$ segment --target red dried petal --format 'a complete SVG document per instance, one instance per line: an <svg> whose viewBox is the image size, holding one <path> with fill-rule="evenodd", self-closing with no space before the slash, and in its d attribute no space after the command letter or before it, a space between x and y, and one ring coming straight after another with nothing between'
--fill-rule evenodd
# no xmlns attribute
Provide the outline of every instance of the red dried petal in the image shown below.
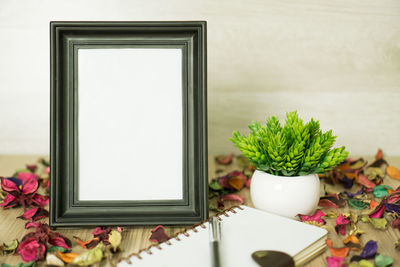
<svg viewBox="0 0 400 267"><path fill-rule="evenodd" d="M383 203L382 201L375 209L372 213L369 214L369 217L372 218L382 218L384 214L386 208L384 204Z"/></svg>
<svg viewBox="0 0 400 267"><path fill-rule="evenodd" d="M330 257L326 257L327 263L328 263L328 267L343 267L348 266L343 262L345 262L345 258L341 257L337 257L334 256Z"/></svg>
<svg viewBox="0 0 400 267"><path fill-rule="evenodd" d="M346 205L346 201L342 199L336 194L331 194L333 195L329 195L321 197L320 198L320 202L319 200L318 206L332 208L336 208L343 207Z"/></svg>
<svg viewBox="0 0 400 267"><path fill-rule="evenodd" d="M25 211L23 215L18 217L19 218L27 220L35 221L49 216L49 212L46 210L42 208L38 207Z"/></svg>
<svg viewBox="0 0 400 267"><path fill-rule="evenodd" d="M25 194L31 194L36 192L38 188L39 184L37 179L32 178L26 181L25 182L22 187L22 192Z"/></svg>
<svg viewBox="0 0 400 267"><path fill-rule="evenodd" d="M28 165L27 163L26 168L28 169L32 172L35 172L37 168L37 165L36 164Z"/></svg>
<svg viewBox="0 0 400 267"><path fill-rule="evenodd" d="M17 252L21 257L23 261L27 262L40 260L44 258L45 250L46 252L46 247L42 244L41 244L34 238L29 238L19 244L17 251Z"/></svg>
<svg viewBox="0 0 400 267"><path fill-rule="evenodd" d="M375 156L375 160L379 160L383 158L383 151L380 149L379 148Z"/></svg>
<svg viewBox="0 0 400 267"><path fill-rule="evenodd" d="M38 194L34 194L32 198L31 198L34 203L38 206L43 207L48 205L49 203L49 197Z"/></svg>
<svg viewBox="0 0 400 267"><path fill-rule="evenodd" d="M49 240L59 240L59 238L63 239L63 242L67 247L64 248L70 248L72 247L72 243L71 243L70 239L69 239L63 234L56 232L50 232L49 235ZM52 241L49 241L50 244L53 244ZM44 226L48 227L48 226L46 223Z"/></svg>
<svg viewBox="0 0 400 267"><path fill-rule="evenodd" d="M3 190L3 191L8 192L21 192L21 191L15 183L8 179L4 178L2 178L1 181L1 186Z"/></svg>
<svg viewBox="0 0 400 267"><path fill-rule="evenodd" d="M361 173L358 177L357 182L358 183L368 188L374 188L376 185L365 176L362 174Z"/></svg>
<svg viewBox="0 0 400 267"><path fill-rule="evenodd" d="M160 243L165 241L169 239L169 237L165 232L165 227L161 225L158 225L155 229L151 231L152 233L149 239L149 240L153 242L157 242Z"/></svg>
<svg viewBox="0 0 400 267"><path fill-rule="evenodd" d="M396 190L396 191L388 196L386 200L387 203L395 203L400 200L400 192L398 190L400 187L397 189Z"/></svg>
<svg viewBox="0 0 400 267"><path fill-rule="evenodd" d="M245 198L242 196L240 196L236 194L231 193L233 194L229 194L223 195L220 197L225 201L237 201L241 203L242 205L245 201Z"/></svg>
<svg viewBox="0 0 400 267"><path fill-rule="evenodd" d="M299 217L302 222L311 221L317 222L319 224L324 224L326 223L321 217L326 215L321 210L317 209L314 213L315 214L310 215L306 215L298 214Z"/></svg>
<svg viewBox="0 0 400 267"><path fill-rule="evenodd" d="M397 218L393 221L392 226L394 228L398 228L396 229L400 230L400 218Z"/></svg>
<svg viewBox="0 0 400 267"><path fill-rule="evenodd" d="M25 229L28 229L33 227L34 228L40 228L41 224L41 222L29 222L25 224Z"/></svg>
<svg viewBox="0 0 400 267"><path fill-rule="evenodd" d="M248 178L245 184L247 188L250 188L251 182L252 179L250 178Z"/></svg>
<svg viewBox="0 0 400 267"><path fill-rule="evenodd" d="M217 162L222 165L228 165L232 162L233 156L233 154L231 154L225 157L226 156L218 156L216 159Z"/></svg>
<svg viewBox="0 0 400 267"><path fill-rule="evenodd" d="M318 206L322 207L331 208L339 208L338 205L337 205L330 200L328 199L320 199L318 205Z"/></svg>
<svg viewBox="0 0 400 267"><path fill-rule="evenodd" d="M18 201L17 200L13 195L9 194L8 193L2 203L0 203L0 207L1 205L4 209L13 207L17 205L18 205Z"/></svg>
<svg viewBox="0 0 400 267"><path fill-rule="evenodd" d="M35 179L38 180L39 178L40 177L36 174L35 174L28 172L21 172L17 174L17 178L21 180L24 183L29 180L31 179Z"/></svg>
<svg viewBox="0 0 400 267"><path fill-rule="evenodd" d="M65 239L59 236L52 236L53 237L48 239L50 240L47 242L52 245L62 247L68 249L70 248L67 243Z"/></svg>
<svg viewBox="0 0 400 267"><path fill-rule="evenodd" d="M335 228L336 232L342 235L346 235L346 225L350 223L350 222L346 217L341 214L337 217L336 222L336 224Z"/></svg>

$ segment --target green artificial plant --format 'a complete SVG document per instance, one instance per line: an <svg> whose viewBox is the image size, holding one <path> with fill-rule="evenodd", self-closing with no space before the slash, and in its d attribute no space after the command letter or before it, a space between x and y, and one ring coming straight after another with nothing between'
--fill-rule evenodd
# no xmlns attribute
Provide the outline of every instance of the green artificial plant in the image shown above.
<svg viewBox="0 0 400 267"><path fill-rule="evenodd" d="M347 157L348 153L343 146L339 148L331 148L337 137L332 135L332 130L323 133L320 129L319 121L312 120L305 124L298 116L297 110L286 114L286 124L282 127L278 119L274 116L267 119L266 126L254 121L249 126L251 132L248 136L244 136L237 131L233 131L233 136L230 140L234 143L257 169L274 175L287 176L295 176L306 175L316 173L323 173L331 169L339 164Z"/></svg>

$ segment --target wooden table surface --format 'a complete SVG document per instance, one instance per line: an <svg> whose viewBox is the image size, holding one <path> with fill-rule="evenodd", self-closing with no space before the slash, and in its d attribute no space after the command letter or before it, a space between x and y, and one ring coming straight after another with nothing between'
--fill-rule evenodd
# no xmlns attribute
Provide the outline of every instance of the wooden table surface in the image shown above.
<svg viewBox="0 0 400 267"><path fill-rule="evenodd" d="M369 224L359 222L360 228L366 232L360 238L361 243L363 244L372 239L378 241L378 252L396 259L393 266L400 266L400 251L396 250L394 244L400 237L400 231L389 226L387 230L376 230ZM0 243L7 242L16 239L20 240L29 230L24 230L25 221L15 217L22 215L22 208L13 208L15 209L0 210ZM154 226L146 226L144 227L126 227L123 234L123 240L121 244L125 251L115 255L115 261L152 244L149 240L150 234ZM0 155L0 176L10 176L18 169L24 168L26 164L35 164L40 156L31 155L27 156ZM237 170L236 159L229 165L220 165L215 162L214 157L210 156L209 161L209 179L215 178L233 170ZM73 241L73 251L80 251L72 237L77 236L84 240L92 239L92 229L57 229L56 231L63 233ZM328 237L332 239L335 247L343 247L342 240L344 236L340 236L334 231L335 219L326 218L327 223L324 227L330 231ZM328 248L324 253L310 261L306 266L316 267L327 266L326 257L331 255ZM22 261L20 256L11 255L7 256L0 256L0 263L15 264ZM396 189L400 185L400 181L391 178L386 176L383 184L389 185ZM385 159L392 165L400 167L400 157L386 157ZM248 188L243 190L238 194L246 197L246 205L252 206ZM167 227L167 234L172 235L183 229L183 227ZM348 212L350 208L346 207L335 211L340 212ZM101 266L110 266L113 264L103 261ZM372 162L372 157L365 157L370 162ZM353 187L351 191L357 191L357 187ZM363 211L356 211L352 209L353 212L361 213ZM351 252L351 254L359 254L360 252ZM344 190L339 185L338 190ZM47 219L42 221L47 223ZM227 203L229 205L235 203Z"/></svg>

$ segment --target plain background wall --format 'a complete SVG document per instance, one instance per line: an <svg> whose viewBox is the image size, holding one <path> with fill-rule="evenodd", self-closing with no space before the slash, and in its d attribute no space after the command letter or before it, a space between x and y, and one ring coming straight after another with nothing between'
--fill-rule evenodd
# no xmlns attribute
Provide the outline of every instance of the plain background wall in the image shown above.
<svg viewBox="0 0 400 267"><path fill-rule="evenodd" d="M247 125L253 120L264 121L267 116L276 115L283 120L286 111L297 110L304 119L319 118L323 129L333 129L338 138L337 145L346 145L351 154L372 155L379 146L389 155L400 155L400 21L400 2L396 0L333 0L329 1L313 0L217 0L164 0L131 1L125 0L75 0L69 1L51 0L0 0L0 154L47 154L49 150L49 20L208 20L208 88L209 154L228 153L235 150L229 139L233 130L247 131Z"/></svg>

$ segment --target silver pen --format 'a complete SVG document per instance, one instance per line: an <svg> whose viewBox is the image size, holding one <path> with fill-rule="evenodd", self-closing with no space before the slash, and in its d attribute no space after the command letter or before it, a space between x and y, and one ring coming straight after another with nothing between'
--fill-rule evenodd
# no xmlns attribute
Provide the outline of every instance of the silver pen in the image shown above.
<svg viewBox="0 0 400 267"><path fill-rule="evenodd" d="M211 261L212 267L221 267L220 261L219 244L221 237L221 224L218 218L214 216L212 216L209 223L210 227L209 231L210 237L209 235L210 241L210 245Z"/></svg>

